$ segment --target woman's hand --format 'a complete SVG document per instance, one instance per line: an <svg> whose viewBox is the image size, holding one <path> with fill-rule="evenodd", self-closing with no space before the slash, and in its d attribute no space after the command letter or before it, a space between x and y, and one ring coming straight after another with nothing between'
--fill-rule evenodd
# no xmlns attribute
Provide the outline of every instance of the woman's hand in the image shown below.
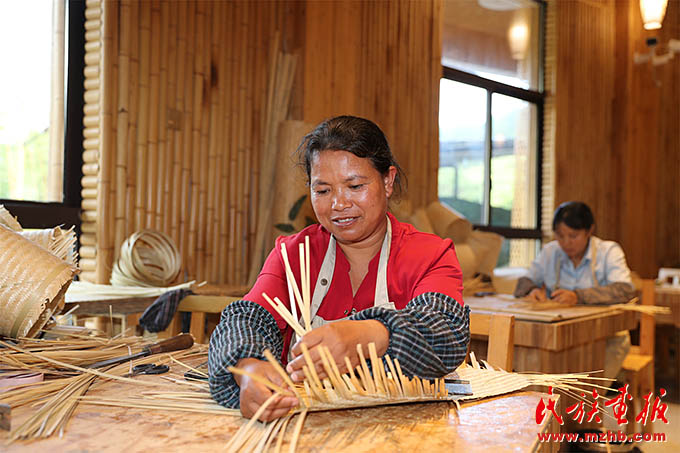
<svg viewBox="0 0 680 453"><path fill-rule="evenodd" d="M551 294L551 300L562 304L569 305L575 305L578 301L578 297L574 291L567 290L563 289L558 289Z"/></svg>
<svg viewBox="0 0 680 453"><path fill-rule="evenodd" d="M540 288L535 288L526 296L529 301L541 302L545 302L547 300L547 296L546 291L544 287Z"/></svg>
<svg viewBox="0 0 680 453"><path fill-rule="evenodd" d="M319 351L319 346L324 346L329 349L332 357L341 373L348 371L345 362L345 357L349 358L353 368L360 362L357 350L357 345L362 344L364 356L368 359L368 344L372 342L376 345L377 356L381 357L386 351L389 344L389 333L387 329L380 321L374 320L343 320L330 323L315 329L305 335L295 344L291 350L296 359L288 363L287 370L294 381L298 382L304 380L303 366L306 362L302 353L301 344L304 343L308 348L313 363L320 378L326 377L321 357Z"/></svg>
<svg viewBox="0 0 680 453"><path fill-rule="evenodd" d="M247 376L234 374L235 379L240 388L240 409L243 416L250 419L264 402L274 393L269 388ZM273 366L268 362L252 358L245 358L238 361L236 367L260 376L283 388L287 387L281 376L277 373ZM259 417L260 421L270 421L286 415L290 410L298 405L297 397L291 396L280 395L271 402Z"/></svg>

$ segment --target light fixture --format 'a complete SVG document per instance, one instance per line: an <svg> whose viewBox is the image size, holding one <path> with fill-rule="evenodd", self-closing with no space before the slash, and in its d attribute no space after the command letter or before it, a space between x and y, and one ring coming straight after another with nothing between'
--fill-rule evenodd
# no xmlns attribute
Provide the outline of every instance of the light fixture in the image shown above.
<svg viewBox="0 0 680 453"><path fill-rule="evenodd" d="M517 21L508 30L508 40L512 58L516 60L523 60L525 57L529 40L529 29L525 21Z"/></svg>
<svg viewBox="0 0 680 453"><path fill-rule="evenodd" d="M668 0L640 0L640 8L642 17L644 24L644 28L648 30L653 30L661 28L667 6Z"/></svg>

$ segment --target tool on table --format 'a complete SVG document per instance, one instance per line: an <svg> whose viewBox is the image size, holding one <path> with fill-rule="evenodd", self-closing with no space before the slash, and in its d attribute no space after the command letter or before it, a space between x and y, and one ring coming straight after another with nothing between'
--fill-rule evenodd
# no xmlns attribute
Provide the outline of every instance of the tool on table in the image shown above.
<svg viewBox="0 0 680 453"><path fill-rule="evenodd" d="M87 368L98 368L117 364L143 357L159 353L163 353L181 350L190 348L194 342L193 338L190 334L184 333L148 346L144 347L142 351L138 353L97 362L88 366Z"/></svg>
<svg viewBox="0 0 680 453"><path fill-rule="evenodd" d="M445 386L450 395L459 396L469 396L473 394L469 381L453 378L445 378Z"/></svg>
<svg viewBox="0 0 680 453"><path fill-rule="evenodd" d="M163 374L169 371L169 366L165 365L158 365L151 363L147 364L142 364L134 366L131 373L127 373L122 377L129 377L138 375L143 374L152 375Z"/></svg>
<svg viewBox="0 0 680 453"><path fill-rule="evenodd" d="M9 431L11 428L11 408L9 405L0 403L0 430L4 430Z"/></svg>
<svg viewBox="0 0 680 453"><path fill-rule="evenodd" d="M195 367L195 371L191 370L184 373L184 378L188 380L208 381L208 371L207 367L208 361L206 361ZM198 372L202 373L204 374L199 374Z"/></svg>

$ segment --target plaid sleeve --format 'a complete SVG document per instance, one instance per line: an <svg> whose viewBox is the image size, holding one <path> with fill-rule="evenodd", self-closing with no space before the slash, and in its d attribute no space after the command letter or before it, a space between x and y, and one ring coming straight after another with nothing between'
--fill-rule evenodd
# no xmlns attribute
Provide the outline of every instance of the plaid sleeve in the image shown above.
<svg viewBox="0 0 680 453"><path fill-rule="evenodd" d="M409 376L415 375L428 379L440 378L453 370L465 360L469 339L469 307L460 305L455 299L441 293L429 292L420 295L411 300L403 310L397 310L375 307L364 310L352 316L353 320L364 320L373 319L378 320L386 326L390 334L389 345L386 353L393 359L398 359L402 370Z"/></svg>
<svg viewBox="0 0 680 453"><path fill-rule="evenodd" d="M221 405L232 408L239 408L239 387L227 367L233 366L242 358L254 358L265 360L263 353L267 348L277 357L281 356L283 347L283 338L274 318L266 309L256 303L244 300L240 300L230 304L223 310L220 322L211 336L208 359L210 392L214 400Z"/></svg>

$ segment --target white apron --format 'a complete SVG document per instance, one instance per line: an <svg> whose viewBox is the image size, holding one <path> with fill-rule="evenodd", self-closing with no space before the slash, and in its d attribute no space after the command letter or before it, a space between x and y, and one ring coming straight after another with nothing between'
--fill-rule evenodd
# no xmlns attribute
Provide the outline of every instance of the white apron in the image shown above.
<svg viewBox="0 0 680 453"><path fill-rule="evenodd" d="M311 303L312 328L317 328L331 322L346 319L350 316L335 320L326 320L319 315L317 313L330 287L335 268L336 258L336 238L331 234L328 246L316 283ZM380 254L376 280L376 286L374 300L374 307L380 307L392 309L396 309L394 303L389 301L387 286L387 266L390 253L392 231L390 219L387 217L387 227ZM352 309L351 315L355 313L355 309ZM298 338L296 334L294 339L296 342Z"/></svg>

